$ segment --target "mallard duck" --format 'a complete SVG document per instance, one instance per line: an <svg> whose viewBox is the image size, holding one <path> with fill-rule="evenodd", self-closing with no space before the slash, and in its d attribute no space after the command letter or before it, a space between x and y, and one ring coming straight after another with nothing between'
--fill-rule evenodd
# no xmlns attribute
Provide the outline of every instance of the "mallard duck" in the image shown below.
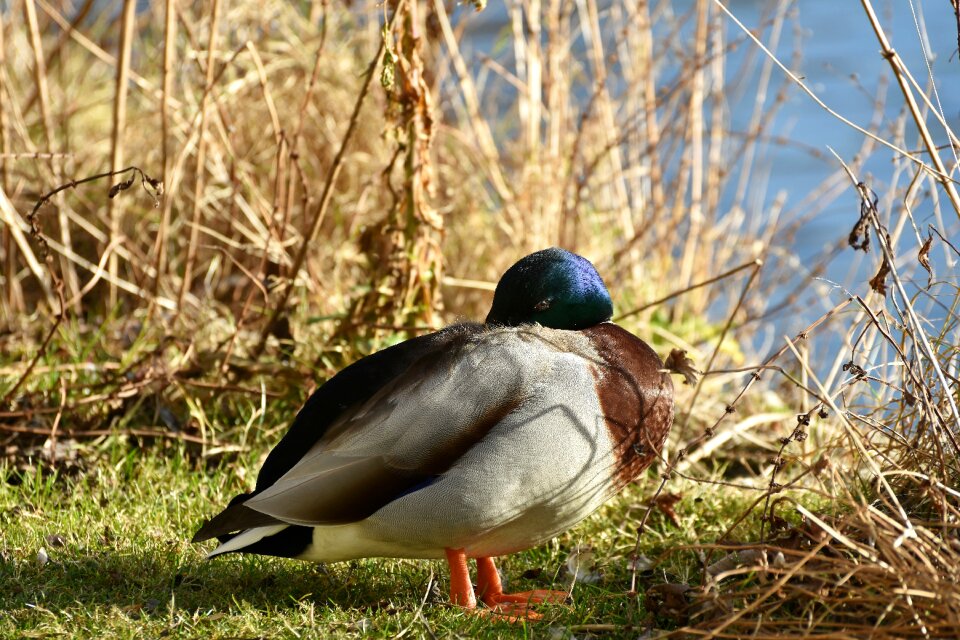
<svg viewBox="0 0 960 640"><path fill-rule="evenodd" d="M324 563L368 557L446 559L451 571L451 602L475 610L478 596L490 609L526 616L528 603L562 600L566 592L546 591L504 594L493 558L537 546L575 525L630 482L658 456L673 419L673 386L658 356L647 344L612 322L612 299L594 266L583 257L554 247L527 256L511 267L498 283L487 322L458 324L406 341L359 360L330 379L309 398L285 436L265 459L253 492L240 494L195 534L193 543L216 537L221 543L208 557L234 552L264 554ZM477 561L477 592L471 583L467 558Z"/></svg>

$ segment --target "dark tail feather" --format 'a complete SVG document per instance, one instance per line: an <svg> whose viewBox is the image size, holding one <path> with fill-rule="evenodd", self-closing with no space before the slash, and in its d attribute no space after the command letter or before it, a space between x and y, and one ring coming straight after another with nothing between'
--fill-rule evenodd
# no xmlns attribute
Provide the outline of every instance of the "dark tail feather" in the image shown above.
<svg viewBox="0 0 960 640"><path fill-rule="evenodd" d="M192 538L191 542L196 543L217 537L221 543L231 538L235 532L260 526L275 525L283 522L273 517L246 507L242 502L250 498L251 494L244 493L233 498L226 509L205 523Z"/></svg>

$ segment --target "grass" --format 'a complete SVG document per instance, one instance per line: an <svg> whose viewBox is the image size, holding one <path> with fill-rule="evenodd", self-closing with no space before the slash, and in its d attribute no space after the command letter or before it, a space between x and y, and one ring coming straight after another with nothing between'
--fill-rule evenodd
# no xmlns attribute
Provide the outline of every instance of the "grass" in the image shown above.
<svg viewBox="0 0 960 640"><path fill-rule="evenodd" d="M84 468L62 476L40 464L25 470L0 469L5 478L0 495L3 531L0 577L7 586L0 595L0 637L309 637L394 637L404 630L415 637L426 636L496 637L521 633L517 626L474 617L447 604L448 577L442 562L375 559L319 566L288 560L242 556L205 561L202 547L187 542L200 521L244 484L239 471L252 468L260 454L247 454L229 464L203 470L181 445L139 450L115 438L77 452ZM629 525L656 478L649 476L584 523L545 546L505 558L500 567L512 589L567 588L573 583L568 567L571 551L587 543L593 548L596 582L576 584L572 606L542 606L546 620L522 632L533 637L549 636L555 628L577 628L597 620L624 628L649 626L655 623L620 586L629 580L628 559L633 551L634 533ZM641 543L641 553L652 558L673 547L719 533L732 519L738 503L703 487L681 485L673 488L688 492L677 510L677 523L658 513ZM662 582L686 582L695 571L693 555L642 570L638 589ZM42 548L49 560L37 560Z"/></svg>

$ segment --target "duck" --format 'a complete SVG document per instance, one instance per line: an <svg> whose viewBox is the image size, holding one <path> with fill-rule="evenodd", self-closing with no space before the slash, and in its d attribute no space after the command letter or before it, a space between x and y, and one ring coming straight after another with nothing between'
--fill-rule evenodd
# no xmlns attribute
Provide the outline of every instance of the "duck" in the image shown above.
<svg viewBox="0 0 960 640"><path fill-rule="evenodd" d="M673 421L673 385L659 357L647 343L611 321L614 308L607 287L590 260L555 246L525 256L505 272L495 288L492 306L484 323L462 322L407 340L356 361L325 382L308 399L281 440L265 458L252 491L239 494L195 533L192 542L219 541L209 558L231 553L258 554L326 563L372 557L445 560L450 568L450 602L476 613L503 614L513 619L538 617L533 605L566 601L569 593L552 589L505 594L494 558L538 546L573 527L638 477L659 455ZM467 563L476 560L476 590Z"/></svg>

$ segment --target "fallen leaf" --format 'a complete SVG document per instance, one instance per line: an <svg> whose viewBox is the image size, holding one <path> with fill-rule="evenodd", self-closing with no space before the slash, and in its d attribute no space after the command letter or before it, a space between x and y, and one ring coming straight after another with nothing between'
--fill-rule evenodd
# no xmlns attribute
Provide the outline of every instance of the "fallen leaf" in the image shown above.
<svg viewBox="0 0 960 640"><path fill-rule="evenodd" d="M120 607L120 609L124 614L133 619L140 619L142 616L143 604L139 603L136 603Z"/></svg>
<svg viewBox="0 0 960 640"><path fill-rule="evenodd" d="M654 564L652 560L643 554L639 554L627 560L627 569L631 571L642 572L648 571L653 568Z"/></svg>
<svg viewBox="0 0 960 640"><path fill-rule="evenodd" d="M772 565L777 568L784 568L787 564L785 557L782 551L777 551L772 561Z"/></svg>
<svg viewBox="0 0 960 640"><path fill-rule="evenodd" d="M746 549L741 551L733 551L706 568L706 573L712 577L728 572L743 566L756 564L760 561L762 552L757 549Z"/></svg>
<svg viewBox="0 0 960 640"><path fill-rule="evenodd" d="M665 583L650 587L646 592L645 608L655 615L675 618L684 615L689 605L687 595L692 589L687 583Z"/></svg>
<svg viewBox="0 0 960 640"><path fill-rule="evenodd" d="M53 534L45 536L45 540L49 546L54 547L62 547L66 544L65 540L63 536L59 534Z"/></svg>
<svg viewBox="0 0 960 640"><path fill-rule="evenodd" d="M574 640L576 637L570 629L558 626L553 626L548 628L548 632L547 637L551 640Z"/></svg>
<svg viewBox="0 0 960 640"><path fill-rule="evenodd" d="M362 618L347 624L347 630L352 631L363 633L369 632L372 628L372 621L368 618Z"/></svg>
<svg viewBox="0 0 960 640"><path fill-rule="evenodd" d="M682 498L682 494L667 493L663 493L652 500L652 505L666 515L675 526L680 527L681 522L674 508L675 506Z"/></svg>
<svg viewBox="0 0 960 640"><path fill-rule="evenodd" d="M771 531L775 532L776 531L788 530L790 526L789 522L783 518L774 514L770 516L770 523Z"/></svg>
<svg viewBox="0 0 960 640"><path fill-rule="evenodd" d="M592 548L588 545L579 545L570 554L566 562L566 566L568 573L574 577L575 581L588 584L594 584L598 582L602 579L602 575L596 568L595 555Z"/></svg>

